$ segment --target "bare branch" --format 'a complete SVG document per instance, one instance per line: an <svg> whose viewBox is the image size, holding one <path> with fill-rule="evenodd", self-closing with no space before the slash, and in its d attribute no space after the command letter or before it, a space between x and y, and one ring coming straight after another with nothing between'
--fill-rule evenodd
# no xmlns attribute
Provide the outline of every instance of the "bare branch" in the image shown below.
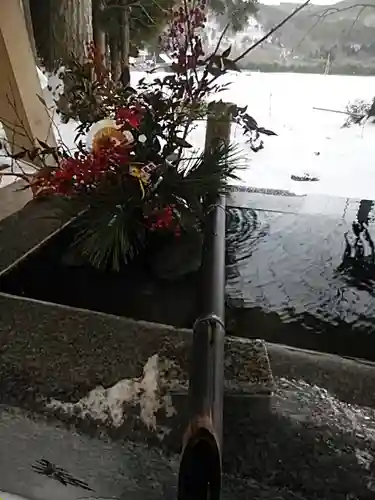
<svg viewBox="0 0 375 500"><path fill-rule="evenodd" d="M227 23L222 32L217 43L213 53L208 57L211 58L216 55L221 45L222 41L230 26L230 23ZM208 61L207 59L206 63Z"/></svg>
<svg viewBox="0 0 375 500"><path fill-rule="evenodd" d="M303 9L311 2L308 0L301 5L297 7L294 11L275 26L265 35L247 49L234 60L235 63L239 62L242 59L257 47L265 41L274 33L278 30Z"/></svg>
<svg viewBox="0 0 375 500"><path fill-rule="evenodd" d="M375 8L375 4L358 3L344 7L329 7L325 9L320 13L316 14L313 15L313 17L325 18L329 16L331 16L335 14L344 12L357 8L361 8L361 10L360 15L366 8L370 8L374 9ZM358 20L359 16L358 16L356 20Z"/></svg>
<svg viewBox="0 0 375 500"><path fill-rule="evenodd" d="M300 40L294 48L293 51L297 50L309 35L318 25L322 23L324 19L320 18L317 18L317 19L315 22Z"/></svg>
<svg viewBox="0 0 375 500"><path fill-rule="evenodd" d="M352 5L344 7L336 7L334 6L325 8L322 12L310 14L312 18L316 18L315 22L311 28L305 34L295 47L294 50L298 49L298 48L312 31L325 20L326 17L330 16L357 8L361 8L360 9L347 32L346 35L348 37L363 13L367 8L375 8L375 4L357 3Z"/></svg>
<svg viewBox="0 0 375 500"><path fill-rule="evenodd" d="M355 25L361 16L364 11L365 11L366 7L361 7L361 8L357 15L353 21L352 24L347 33L347 36L349 36Z"/></svg>

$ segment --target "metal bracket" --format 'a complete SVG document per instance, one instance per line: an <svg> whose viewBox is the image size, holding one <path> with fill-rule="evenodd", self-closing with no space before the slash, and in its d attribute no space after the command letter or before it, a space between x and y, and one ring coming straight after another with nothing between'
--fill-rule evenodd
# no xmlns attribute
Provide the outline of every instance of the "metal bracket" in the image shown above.
<svg viewBox="0 0 375 500"><path fill-rule="evenodd" d="M218 325L225 330L225 325L221 318L215 314L214 313L210 313L197 319L194 324L193 326L193 330L195 330L200 324L205 323L209 323L211 326Z"/></svg>

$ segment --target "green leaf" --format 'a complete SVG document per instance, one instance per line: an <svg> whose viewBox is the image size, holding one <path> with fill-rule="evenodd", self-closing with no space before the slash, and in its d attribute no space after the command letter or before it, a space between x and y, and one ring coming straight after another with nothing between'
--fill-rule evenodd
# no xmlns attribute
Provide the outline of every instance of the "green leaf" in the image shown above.
<svg viewBox="0 0 375 500"><path fill-rule="evenodd" d="M232 48L231 44L226 50L224 50L221 57L224 59L228 58L231 52Z"/></svg>
<svg viewBox="0 0 375 500"><path fill-rule="evenodd" d="M210 74L216 77L221 76L223 73L223 71L217 67L213 66L209 66L207 69Z"/></svg>
<svg viewBox="0 0 375 500"><path fill-rule="evenodd" d="M268 129L261 127L259 129L258 127L258 132L265 135L272 136L276 136L278 135L274 132Z"/></svg>
<svg viewBox="0 0 375 500"><path fill-rule="evenodd" d="M228 192L228 183L238 179L237 171L245 166L245 162L241 155L241 150L236 144L222 144L208 152L203 153L198 157L182 160L177 170L173 168L167 170L163 174L163 181L160 186L159 191L159 195L165 199L173 195L175 200L185 200L185 204L188 209L194 213L197 218L203 217L201 200L205 197L218 192L223 193Z"/></svg>
<svg viewBox="0 0 375 500"><path fill-rule="evenodd" d="M42 148L48 150L46 149L50 149L50 147L46 142L42 141L39 139L37 140L39 144Z"/></svg>
<svg viewBox="0 0 375 500"><path fill-rule="evenodd" d="M192 148L192 145L184 139L183 138L175 137L174 140L175 144L180 147L185 148Z"/></svg>
<svg viewBox="0 0 375 500"><path fill-rule="evenodd" d="M226 70L240 72L240 69L234 61L226 58L223 58L223 65L225 69Z"/></svg>
<svg viewBox="0 0 375 500"><path fill-rule="evenodd" d="M121 267L136 256L145 243L145 227L139 218L137 201L133 199L130 192L125 190L129 184L107 182L99 189L87 196L83 195L82 202L86 201L89 206L88 210L75 221L76 236L73 245L82 256L86 260L97 269L109 269L115 271L119 271Z"/></svg>
<svg viewBox="0 0 375 500"><path fill-rule="evenodd" d="M18 160L23 159L27 156L28 152L27 150L23 150L19 152L11 155L9 156L14 160Z"/></svg>
<svg viewBox="0 0 375 500"><path fill-rule="evenodd" d="M47 105L45 100L38 94L37 95L38 100L42 103L43 106L47 108Z"/></svg>

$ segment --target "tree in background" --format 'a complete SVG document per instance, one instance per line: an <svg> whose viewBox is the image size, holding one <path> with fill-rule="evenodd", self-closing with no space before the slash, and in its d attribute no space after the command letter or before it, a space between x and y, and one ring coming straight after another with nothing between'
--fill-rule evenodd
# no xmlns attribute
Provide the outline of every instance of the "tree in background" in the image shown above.
<svg viewBox="0 0 375 500"><path fill-rule="evenodd" d="M158 37L169 21L172 14L172 9L180 4L182 10L184 3L180 0L106 0L93 0L93 18L94 34L102 32L97 38L103 40L103 32L107 35L110 53L112 76L117 80L122 77L125 82L129 79L129 55L136 55L139 49L145 46L158 50ZM191 0L190 4L197 8L206 7L206 3L209 10L218 16L220 22L224 24L229 23L233 32L242 30L248 22L251 15L255 14L257 0L232 0L228 2L224 0ZM94 40L97 47L102 47L96 40L94 35ZM104 56L103 46L101 52Z"/></svg>
<svg viewBox="0 0 375 500"><path fill-rule="evenodd" d="M102 20L103 12L105 5L104 0L92 0L92 21L93 41L99 52L105 57L107 50L107 44L106 35L103 24Z"/></svg>
<svg viewBox="0 0 375 500"><path fill-rule="evenodd" d="M107 57L110 63L112 76L116 80L122 79L125 84L129 79L129 55L136 55L138 50L146 46L158 49L158 36L163 30L171 17L173 8L183 4L182 0L43 0L23 0L26 17L31 28L31 18L35 38L36 52L48 70L53 70L69 58L72 53L79 60L84 60L86 44L93 39L95 44L103 58ZM230 24L231 31L241 31L248 22L250 16L255 13L257 0L232 0L228 2L223 0L190 0L190 6L205 7L217 16L220 24Z"/></svg>
<svg viewBox="0 0 375 500"><path fill-rule="evenodd" d="M82 61L85 56L85 45L92 40L92 24L91 20L92 14L91 10L92 8L91 0L28 0L29 2L37 53L47 70L54 70L63 62L69 59L71 54L74 54L76 58Z"/></svg>
<svg viewBox="0 0 375 500"><path fill-rule="evenodd" d="M243 30L247 25L251 17L256 13L257 9L258 0L215 0L208 0L208 6L211 12L216 15L221 25L225 25L229 24L231 31L235 33Z"/></svg>
<svg viewBox="0 0 375 500"><path fill-rule="evenodd" d="M122 79L125 84L129 78L129 55L136 55L139 48L156 36L166 25L171 15L172 9L176 4L177 0L108 0L104 3L103 0L93 0L93 8L95 7L96 16L93 17L94 25L94 33L102 31L101 38L104 32L108 41L112 76L116 80ZM96 40L94 36L95 45L99 47ZM101 52L104 56L103 46ZM96 6L100 3L100 7Z"/></svg>

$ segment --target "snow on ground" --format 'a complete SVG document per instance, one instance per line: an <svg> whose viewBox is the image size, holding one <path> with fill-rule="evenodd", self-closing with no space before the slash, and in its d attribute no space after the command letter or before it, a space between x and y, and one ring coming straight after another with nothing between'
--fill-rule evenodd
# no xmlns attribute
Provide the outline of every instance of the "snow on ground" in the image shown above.
<svg viewBox="0 0 375 500"><path fill-rule="evenodd" d="M340 128L345 120L345 115L314 110L314 106L343 111L348 102L358 98L371 100L375 93L375 77L335 76L277 73L239 73L230 77L233 83L228 91L220 94L218 98L241 105L248 105L248 110L260 125L275 131L278 137L264 137L265 149L257 153L250 152L239 127L233 126L233 139L243 147L247 170L240 172L241 184L253 187L289 190L298 194L315 193L356 198L375 198L375 189L372 180L375 169L375 125L353 126L348 129ZM75 124L62 124L51 108L57 138L65 143L69 148L74 148ZM204 140L204 123L200 123L189 139L197 147L202 147ZM306 173L319 178L319 182L296 182L291 179L291 175L302 175ZM40 75L47 105L52 107L52 97L46 86L44 76ZM134 83L144 74L135 72L132 76ZM58 83L55 76L48 83L55 89ZM12 181L12 177L4 177L1 187ZM166 75L153 74L153 78Z"/></svg>
<svg viewBox="0 0 375 500"><path fill-rule="evenodd" d="M222 99L233 100L240 104L247 104L250 112L260 124L275 131L279 137L266 137L264 151L248 154L249 166L241 175L243 184L254 187L282 189L289 190L299 194L308 193L316 193L357 198L375 198L375 189L371 182L375 169L374 161L375 145L375 126L371 124L344 129L340 128L345 120L345 115L314 110L314 107L343 110L348 102L357 98L372 99L375 93L375 79L371 77L328 76L320 75L292 74L270 74L254 73L250 75L240 75L230 90ZM291 174L302 175L306 172L321 179L319 182L297 182L290 179ZM241 140L240 130L234 130L234 136Z"/></svg>
<svg viewBox="0 0 375 500"><path fill-rule="evenodd" d="M314 110L314 107L343 111L348 102L359 98L371 101L375 94L375 77L335 76L279 73L242 73L231 76L232 85L229 90L218 95L222 100L248 106L248 111L262 126L274 130L278 137L264 137L265 149L254 154L247 146L240 127L234 126L231 137L243 147L246 160L246 169L240 172L241 184L252 187L288 190L298 194L312 193L357 198L375 198L375 188L371 181L375 172L375 125L354 126L348 129L341 128L346 115ZM204 142L204 123L192 133L190 140L196 147L202 147ZM306 173L319 178L319 182L296 182L291 179L291 175L302 175Z"/></svg>

